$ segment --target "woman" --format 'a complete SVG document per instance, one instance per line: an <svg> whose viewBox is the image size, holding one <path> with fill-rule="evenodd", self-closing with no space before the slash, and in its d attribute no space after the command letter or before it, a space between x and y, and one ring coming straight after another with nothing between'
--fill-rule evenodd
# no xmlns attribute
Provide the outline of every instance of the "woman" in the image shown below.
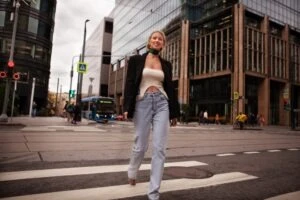
<svg viewBox="0 0 300 200"><path fill-rule="evenodd" d="M153 135L152 140L153 152L151 164L151 172L149 189L148 194L148 199L159 199L159 190L163 173L167 140L167 134L170 125L175 127L179 113L179 107L172 81L172 67L171 63L161 58L159 54L166 42L165 34L160 31L154 31L149 37L147 46L148 52L142 55L137 55L133 56L129 59L128 66L124 98L124 119L133 118L135 126L135 138L128 170L129 185L135 185L138 171L148 147L148 142L151 125Z"/></svg>

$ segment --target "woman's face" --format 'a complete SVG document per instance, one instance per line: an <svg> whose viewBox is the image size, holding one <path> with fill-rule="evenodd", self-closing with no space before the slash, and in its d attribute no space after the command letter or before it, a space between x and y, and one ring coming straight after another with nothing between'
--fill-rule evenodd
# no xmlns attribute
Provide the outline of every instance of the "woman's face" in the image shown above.
<svg viewBox="0 0 300 200"><path fill-rule="evenodd" d="M152 34L150 38L149 45L149 47L153 49L160 50L163 48L164 44L164 39L162 35L158 32L156 32Z"/></svg>

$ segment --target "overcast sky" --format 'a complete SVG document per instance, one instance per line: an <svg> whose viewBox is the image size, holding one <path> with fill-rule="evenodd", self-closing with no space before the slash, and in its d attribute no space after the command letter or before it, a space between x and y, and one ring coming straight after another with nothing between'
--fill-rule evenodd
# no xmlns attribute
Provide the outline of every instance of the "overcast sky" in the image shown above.
<svg viewBox="0 0 300 200"><path fill-rule="evenodd" d="M115 4L115 0L58 0L57 2L55 22L52 53L51 62L51 71L49 83L49 90L53 92L57 92L58 79L59 77L59 88L58 92L60 92L60 88L62 85L62 92L68 92L70 88L70 73L73 57L79 55L82 50L84 27L84 23L86 19L90 20L87 24L87 39L104 17L109 15ZM76 68L74 68L74 72L72 88L76 90L77 78ZM74 65L78 61L78 57L74 57Z"/></svg>

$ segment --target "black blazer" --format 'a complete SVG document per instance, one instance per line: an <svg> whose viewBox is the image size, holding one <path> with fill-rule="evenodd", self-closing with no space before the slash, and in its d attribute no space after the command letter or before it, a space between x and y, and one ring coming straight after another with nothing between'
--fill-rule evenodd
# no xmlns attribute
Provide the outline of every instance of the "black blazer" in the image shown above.
<svg viewBox="0 0 300 200"><path fill-rule="evenodd" d="M136 55L129 58L128 65L127 74L125 87L124 102L124 112L128 112L128 118L133 118L134 112L135 111L136 97L138 94L139 89L146 58L148 53L141 55ZM169 109L170 115L170 119L179 117L179 106L177 96L175 93L175 91L172 80L172 67L171 63L159 57L162 67L164 74L164 78L163 87L168 97Z"/></svg>

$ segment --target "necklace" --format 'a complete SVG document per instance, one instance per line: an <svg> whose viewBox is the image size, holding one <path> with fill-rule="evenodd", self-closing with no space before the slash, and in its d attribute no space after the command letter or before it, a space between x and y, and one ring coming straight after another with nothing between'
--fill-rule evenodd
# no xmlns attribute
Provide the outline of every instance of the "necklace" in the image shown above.
<svg viewBox="0 0 300 200"><path fill-rule="evenodd" d="M160 52L160 50L158 50L150 48L149 51L151 53L154 55L158 55Z"/></svg>

